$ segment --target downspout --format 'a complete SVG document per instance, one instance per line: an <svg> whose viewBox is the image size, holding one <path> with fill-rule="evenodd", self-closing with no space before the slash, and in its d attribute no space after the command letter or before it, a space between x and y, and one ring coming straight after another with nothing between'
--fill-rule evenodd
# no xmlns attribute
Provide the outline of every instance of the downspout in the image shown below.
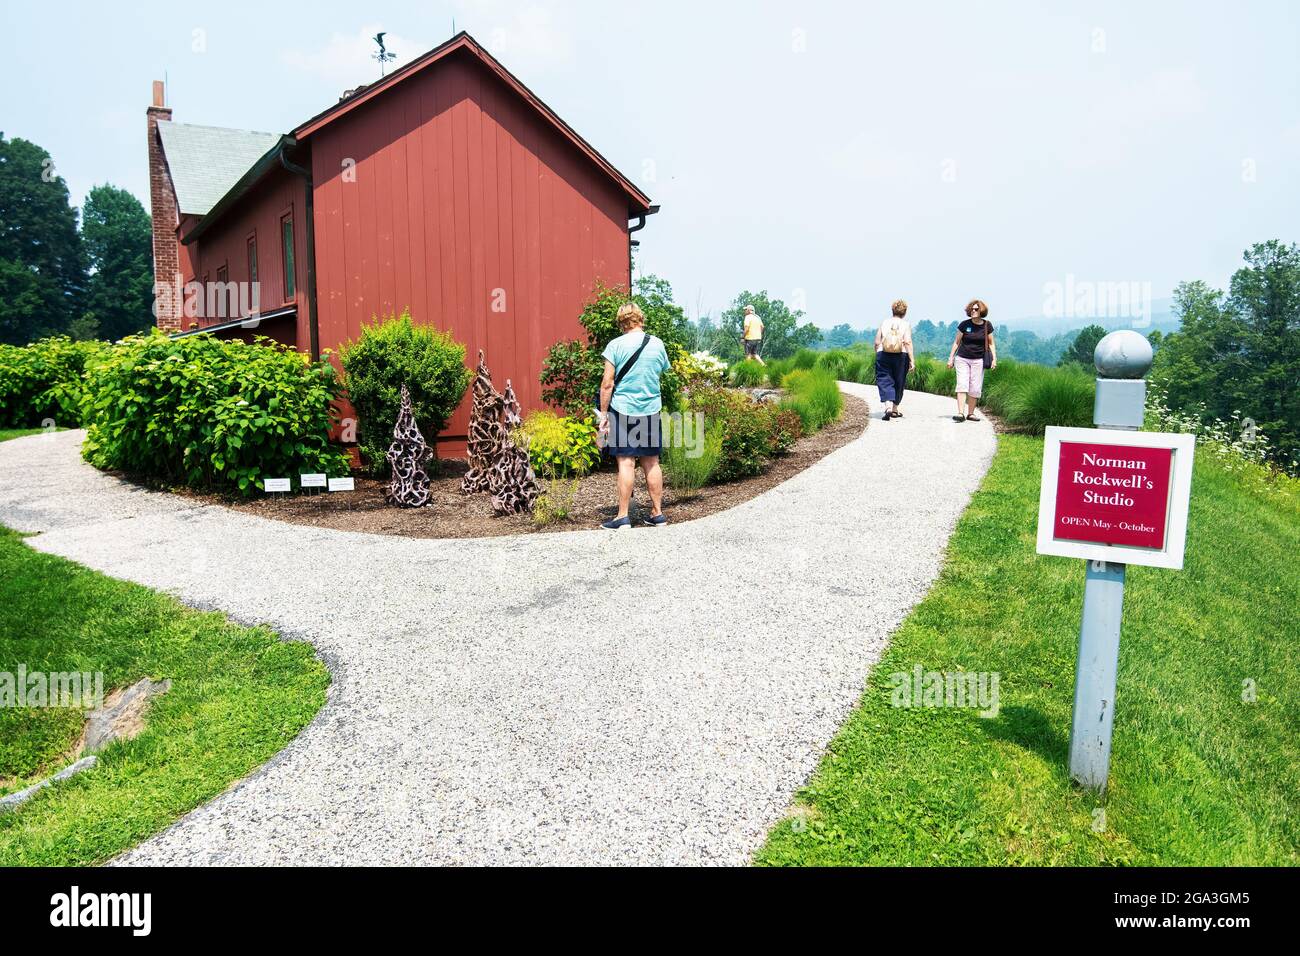
<svg viewBox="0 0 1300 956"><path fill-rule="evenodd" d="M629 278L629 292L633 282L632 276L633 266L633 249L639 247L639 241L631 239L631 235L645 227L647 216L657 213L660 209L659 205L650 205L646 213L639 215L635 224L630 224L628 228L629 243L628 250Z"/></svg>
<svg viewBox="0 0 1300 956"><path fill-rule="evenodd" d="M307 263L307 285L309 340L310 355L313 361L320 360L320 349L317 304L316 260L314 218L314 191L311 170L292 163L287 157L283 147L279 153L280 164L287 170L303 178L305 185L306 247Z"/></svg>

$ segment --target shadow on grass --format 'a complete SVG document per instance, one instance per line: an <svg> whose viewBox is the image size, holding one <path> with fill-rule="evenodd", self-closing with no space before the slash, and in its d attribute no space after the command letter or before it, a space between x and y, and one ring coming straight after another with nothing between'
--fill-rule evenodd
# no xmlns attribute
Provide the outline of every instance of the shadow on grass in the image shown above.
<svg viewBox="0 0 1300 956"><path fill-rule="evenodd" d="M1055 724L1039 710L1021 705L1003 706L996 717L980 723L993 738L1003 740L1039 754L1054 767L1060 767L1063 774L1068 755L1068 740Z"/></svg>

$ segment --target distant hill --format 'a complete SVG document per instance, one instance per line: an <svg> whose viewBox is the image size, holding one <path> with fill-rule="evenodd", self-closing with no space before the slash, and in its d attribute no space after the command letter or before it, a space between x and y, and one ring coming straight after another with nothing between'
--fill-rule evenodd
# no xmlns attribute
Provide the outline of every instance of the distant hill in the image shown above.
<svg viewBox="0 0 1300 956"><path fill-rule="evenodd" d="M1181 324L1173 311L1173 298L1151 300L1151 313L1147 324L1137 326L1129 316L1074 316L1052 317L1039 315L1004 320L998 324L1007 329L1030 331L1044 338L1049 338L1078 330L1089 325L1096 324L1110 331L1118 329L1132 328L1145 334L1158 329L1163 332L1176 331Z"/></svg>

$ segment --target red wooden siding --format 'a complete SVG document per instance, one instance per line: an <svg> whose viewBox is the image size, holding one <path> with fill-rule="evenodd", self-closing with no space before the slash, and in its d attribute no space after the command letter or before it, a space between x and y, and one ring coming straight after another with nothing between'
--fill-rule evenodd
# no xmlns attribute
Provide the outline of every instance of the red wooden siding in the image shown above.
<svg viewBox="0 0 1300 956"><path fill-rule="evenodd" d="M414 320L444 329L466 345L469 365L484 348L498 389L510 378L525 409L541 407L539 372L544 353L553 342L584 335L577 318L597 279L626 286L628 279L628 195L471 54L455 54L309 135L315 193L318 307L321 348L337 349L376 317L410 308ZM444 449L466 433L468 397L444 433ZM491 311L496 289L505 290L505 312ZM247 217L231 232L242 253ZM259 227L259 265L267 269L262 233ZM231 256L231 276L247 270ZM264 290L272 277L262 275Z"/></svg>
<svg viewBox="0 0 1300 956"><path fill-rule="evenodd" d="M251 334L265 334L284 342L305 348L309 340L307 308L307 253L305 207L306 191L302 178L281 169L273 172L241 201L238 215L228 216L217 222L199 239L187 246L193 275L201 279L205 272L215 279L218 269L226 266L230 282L249 283L248 238L256 233L260 311L267 312L292 304L298 307L296 333L290 320L274 320ZM283 294L285 288L281 236L281 218L289 209L293 212L295 295L287 301ZM199 320L201 327L222 322L222 318L209 317ZM193 320L184 319L185 327Z"/></svg>

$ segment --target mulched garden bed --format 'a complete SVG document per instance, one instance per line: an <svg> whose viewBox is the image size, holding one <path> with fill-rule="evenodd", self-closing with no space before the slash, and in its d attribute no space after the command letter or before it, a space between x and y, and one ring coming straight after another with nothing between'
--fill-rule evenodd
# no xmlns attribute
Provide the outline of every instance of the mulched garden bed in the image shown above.
<svg viewBox="0 0 1300 956"><path fill-rule="evenodd" d="M616 513L616 476L611 464L579 480L570 520L542 527L535 526L531 515L494 516L488 495L461 495L458 487L468 464L456 459L441 461L441 473L431 481L432 506L420 509L400 509L387 505L382 498L386 483L357 477L355 493L271 496L245 501L232 501L204 496L235 510L264 518L331 529L422 538L468 538L593 528ZM862 434L868 423L868 405L860 399L846 394L842 420L800 440L789 454L773 460L764 473L749 479L701 488L698 492L681 495L667 487L663 509L673 523L688 521L733 507L788 479ZM650 511L643 475L639 469L631 512L634 520Z"/></svg>

